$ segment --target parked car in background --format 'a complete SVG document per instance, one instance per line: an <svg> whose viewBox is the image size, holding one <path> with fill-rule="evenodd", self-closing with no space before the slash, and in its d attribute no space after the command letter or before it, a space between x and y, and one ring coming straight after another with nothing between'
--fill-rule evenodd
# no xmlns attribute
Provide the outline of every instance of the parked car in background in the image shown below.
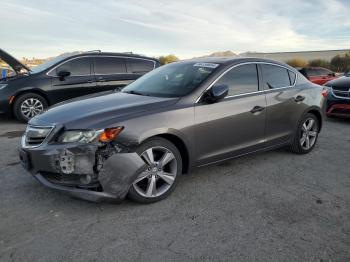
<svg viewBox="0 0 350 262"><path fill-rule="evenodd" d="M325 84L328 88L326 92L327 101L326 112L327 116L346 117L350 117L350 73L348 72L343 76L337 79L330 81Z"/></svg>
<svg viewBox="0 0 350 262"><path fill-rule="evenodd" d="M301 73L308 79L312 82L319 85L322 85L329 81L334 79L338 77L334 72L328 69L320 67L309 67L307 68L303 68L299 69L300 74Z"/></svg>
<svg viewBox="0 0 350 262"><path fill-rule="evenodd" d="M98 51L81 53L73 55L68 54L57 57L31 69L21 63L16 59L4 51L0 49L0 58L7 63L13 68L15 75L0 79L0 113L5 113L9 115L14 114L17 119L25 122L44 111L47 107L62 101L89 94L103 91L119 89L132 82L144 74L152 70L160 65L158 60L143 56L126 53L106 53Z"/></svg>
<svg viewBox="0 0 350 262"><path fill-rule="evenodd" d="M310 82L295 69L285 64L270 60L247 58L206 58L189 60L165 65L145 75L126 87L120 92L73 102L54 107L30 120L21 144L20 157L23 166L33 174L37 180L46 186L88 200L121 200L127 195L135 201L146 203L158 201L169 195L177 183L179 175L196 167L209 165L254 152L286 146L290 147L293 152L300 154L309 153L313 149L322 126L323 88Z"/></svg>

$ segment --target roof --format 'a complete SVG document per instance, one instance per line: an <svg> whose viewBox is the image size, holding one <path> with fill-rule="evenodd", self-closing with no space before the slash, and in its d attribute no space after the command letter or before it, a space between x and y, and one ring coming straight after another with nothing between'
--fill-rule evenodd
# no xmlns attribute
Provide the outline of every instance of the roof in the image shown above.
<svg viewBox="0 0 350 262"><path fill-rule="evenodd" d="M63 59L69 58L83 56L89 55L90 56L116 56L125 57L140 58L152 60L158 62L159 62L159 60L155 58L137 54L130 53L114 52L102 52L98 50L93 50L95 51L90 51L77 53L67 54L67 56Z"/></svg>
<svg viewBox="0 0 350 262"><path fill-rule="evenodd" d="M185 60L182 61L187 62L192 62L190 63L197 62L211 63L224 64L242 63L247 62L260 62L273 63L285 66L290 67L284 63L270 59L261 58L249 57L208 57L204 58L196 58Z"/></svg>

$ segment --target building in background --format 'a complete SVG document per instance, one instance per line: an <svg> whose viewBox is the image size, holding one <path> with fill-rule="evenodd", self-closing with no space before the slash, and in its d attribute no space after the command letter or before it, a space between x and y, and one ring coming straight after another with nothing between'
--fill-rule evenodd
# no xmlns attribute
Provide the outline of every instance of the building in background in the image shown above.
<svg viewBox="0 0 350 262"><path fill-rule="evenodd" d="M300 58L307 61L318 59L326 60L327 61L331 61L332 58L338 55L343 56L347 53L349 53L350 49L346 49L342 50L333 50L315 51L311 51L289 52L281 52L267 53L251 52L241 53L240 56L243 57L251 57L264 58L271 59L283 62L286 62L293 59L297 59Z"/></svg>

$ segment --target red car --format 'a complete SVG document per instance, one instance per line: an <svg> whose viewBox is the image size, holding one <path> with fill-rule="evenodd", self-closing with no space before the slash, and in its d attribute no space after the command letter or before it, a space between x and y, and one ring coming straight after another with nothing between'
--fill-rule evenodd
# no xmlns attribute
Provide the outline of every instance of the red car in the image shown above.
<svg viewBox="0 0 350 262"><path fill-rule="evenodd" d="M320 67L311 67L307 68L303 68L298 71L301 73L308 79L313 83L320 85L322 85L331 80L338 78L334 72L328 69Z"/></svg>

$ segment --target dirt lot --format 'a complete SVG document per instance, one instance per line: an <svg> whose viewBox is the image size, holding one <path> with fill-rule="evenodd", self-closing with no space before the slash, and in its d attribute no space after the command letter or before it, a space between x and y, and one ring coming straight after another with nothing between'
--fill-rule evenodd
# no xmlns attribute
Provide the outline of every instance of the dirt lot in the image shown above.
<svg viewBox="0 0 350 262"><path fill-rule="evenodd" d="M221 261L350 261L350 121L340 120L328 120L325 124L317 146L311 154L301 156L292 154L285 150L280 150L248 156L208 168L203 168L182 177L176 190L167 200L150 205L139 205L126 201L121 205L97 204L76 200L43 187L22 169L19 164L16 151L24 125L1 117L0 123L0 261L206 261L210 260Z"/></svg>

